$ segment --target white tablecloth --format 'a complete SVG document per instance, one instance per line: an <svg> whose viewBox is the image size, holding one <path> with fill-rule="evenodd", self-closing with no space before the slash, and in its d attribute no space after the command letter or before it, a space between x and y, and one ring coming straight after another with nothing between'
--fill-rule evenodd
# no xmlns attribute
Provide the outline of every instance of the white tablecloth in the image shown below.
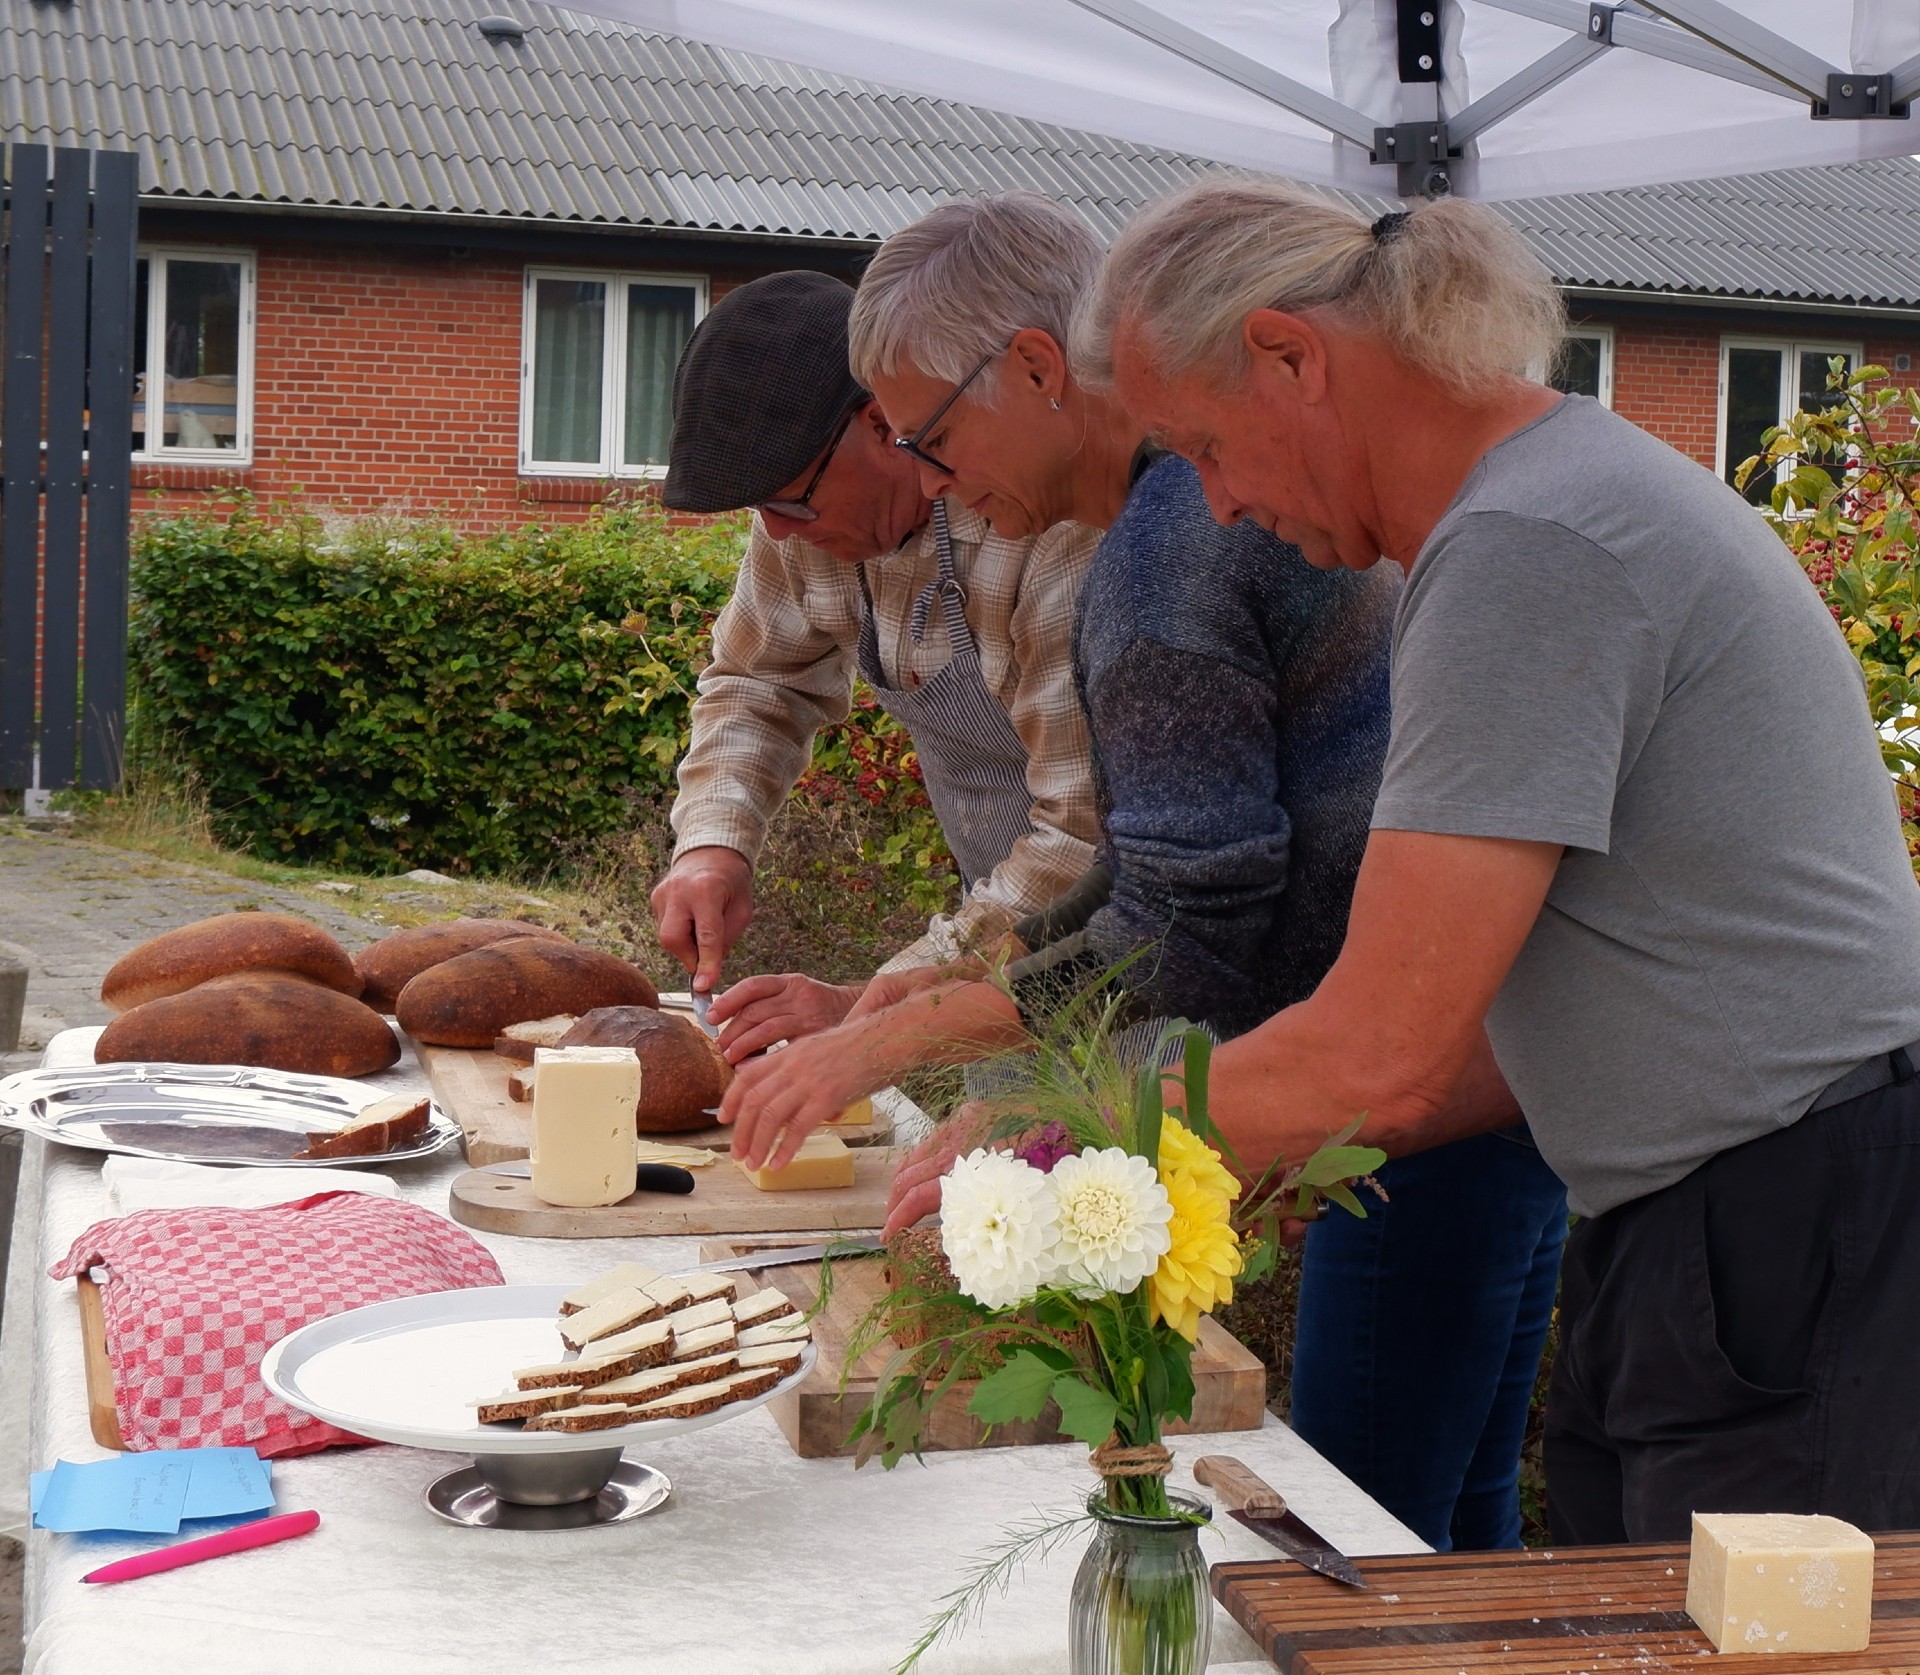
<svg viewBox="0 0 1920 1675"><path fill-rule="evenodd" d="M280 1509L318 1508L319 1531L287 1543L119 1586L83 1587L83 1572L157 1541L31 1532L26 1557L26 1675L546 1675L882 1675L897 1663L937 1601L1013 1520L1074 1507L1092 1483L1080 1445L937 1454L891 1471L796 1458L765 1411L648 1448L643 1457L673 1479L672 1504L628 1525L541 1535L453 1528L425 1510L422 1490L461 1459L392 1447L337 1450L276 1465ZM0 1353L0 1529L25 1525L25 1469L101 1455L88 1433L76 1289L45 1274L86 1225L109 1214L98 1155L27 1140ZM1267 1476L1325 1536L1352 1554L1424 1551L1417 1538L1272 1418L1262 1432L1175 1440L1176 1487L1192 1488L1186 1465L1200 1452L1230 1448ZM1055 1675L1066 1668L1067 1595L1081 1549L1078 1542L1022 1575L977 1627L924 1660L928 1675ZM666 1269L698 1261L698 1240L592 1241L536 1240L481 1234L511 1284L579 1281L624 1258ZM393 1168L403 1196L443 1211L458 1155ZM1240 1675L1271 1667L1216 1607L1213 1666ZM1204 1538L1210 1560L1270 1558L1271 1549L1229 1520ZM57 1037L48 1063L89 1059L93 1030ZM410 1061L382 1080L421 1085Z"/></svg>

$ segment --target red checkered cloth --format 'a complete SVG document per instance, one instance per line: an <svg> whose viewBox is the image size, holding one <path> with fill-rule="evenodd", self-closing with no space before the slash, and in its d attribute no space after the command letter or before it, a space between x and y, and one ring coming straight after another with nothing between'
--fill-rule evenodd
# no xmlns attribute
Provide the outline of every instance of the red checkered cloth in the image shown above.
<svg viewBox="0 0 1920 1675"><path fill-rule="evenodd" d="M448 1219L411 1203L357 1193L332 1192L269 1208L160 1208L94 1224L49 1273L56 1279L73 1278L101 1265L109 1271L101 1296L122 1444L130 1450L252 1445L263 1457L292 1455L364 1440L289 1407L266 1390L258 1370L266 1349L301 1326L375 1301L504 1283L491 1254Z"/></svg>

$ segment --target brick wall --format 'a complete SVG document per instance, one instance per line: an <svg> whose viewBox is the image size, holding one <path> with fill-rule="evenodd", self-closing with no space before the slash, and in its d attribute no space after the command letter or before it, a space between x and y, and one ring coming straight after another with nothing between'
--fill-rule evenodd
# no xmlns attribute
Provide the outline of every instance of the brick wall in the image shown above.
<svg viewBox="0 0 1920 1675"><path fill-rule="evenodd" d="M136 506L152 512L206 505L210 490L245 487L264 501L293 501L349 512L445 513L469 528L583 517L611 491L633 492L634 483L520 475L518 463L523 282L526 266L552 257L298 238L255 237L231 242L256 254L256 313L252 463L245 467L158 463L136 466ZM752 274L688 266L707 274L711 301ZM200 237L194 247L218 247Z"/></svg>

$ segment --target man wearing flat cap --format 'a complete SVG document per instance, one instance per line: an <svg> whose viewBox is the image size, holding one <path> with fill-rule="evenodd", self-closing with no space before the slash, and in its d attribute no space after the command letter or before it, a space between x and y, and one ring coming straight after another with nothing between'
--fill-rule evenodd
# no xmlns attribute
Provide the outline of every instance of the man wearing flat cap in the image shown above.
<svg viewBox="0 0 1920 1675"><path fill-rule="evenodd" d="M663 946L692 970L695 991L709 991L752 912L751 876L770 821L809 762L815 733L847 717L856 673L911 735L932 802L967 889L964 904L891 964L932 964L994 939L1014 920L1047 905L1090 867L1096 833L1088 738L1073 679L1071 642L1078 592L1098 536L1077 524L1060 524L1029 540L1003 539L967 506L923 497L912 458L895 446L882 412L847 369L847 325L854 291L826 274L796 271L769 275L725 295L702 320L677 368L666 505L695 514L753 508L752 530L735 591L714 627L711 664L701 676L674 809L675 860L651 898ZM748 978L714 1001L712 1015L729 1058L838 1022L859 993L798 976Z"/></svg>

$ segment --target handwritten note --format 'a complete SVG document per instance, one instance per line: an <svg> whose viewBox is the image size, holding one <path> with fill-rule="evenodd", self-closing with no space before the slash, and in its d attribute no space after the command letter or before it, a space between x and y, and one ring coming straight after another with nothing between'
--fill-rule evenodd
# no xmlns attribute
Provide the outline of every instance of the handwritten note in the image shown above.
<svg viewBox="0 0 1920 1675"><path fill-rule="evenodd" d="M138 1533L177 1533L184 1519L227 1518L267 1512L274 1506L270 1466L247 1447L122 1454L86 1464L60 1461L49 1471L32 1474L30 1499L35 1527L58 1532L110 1530Z"/></svg>

